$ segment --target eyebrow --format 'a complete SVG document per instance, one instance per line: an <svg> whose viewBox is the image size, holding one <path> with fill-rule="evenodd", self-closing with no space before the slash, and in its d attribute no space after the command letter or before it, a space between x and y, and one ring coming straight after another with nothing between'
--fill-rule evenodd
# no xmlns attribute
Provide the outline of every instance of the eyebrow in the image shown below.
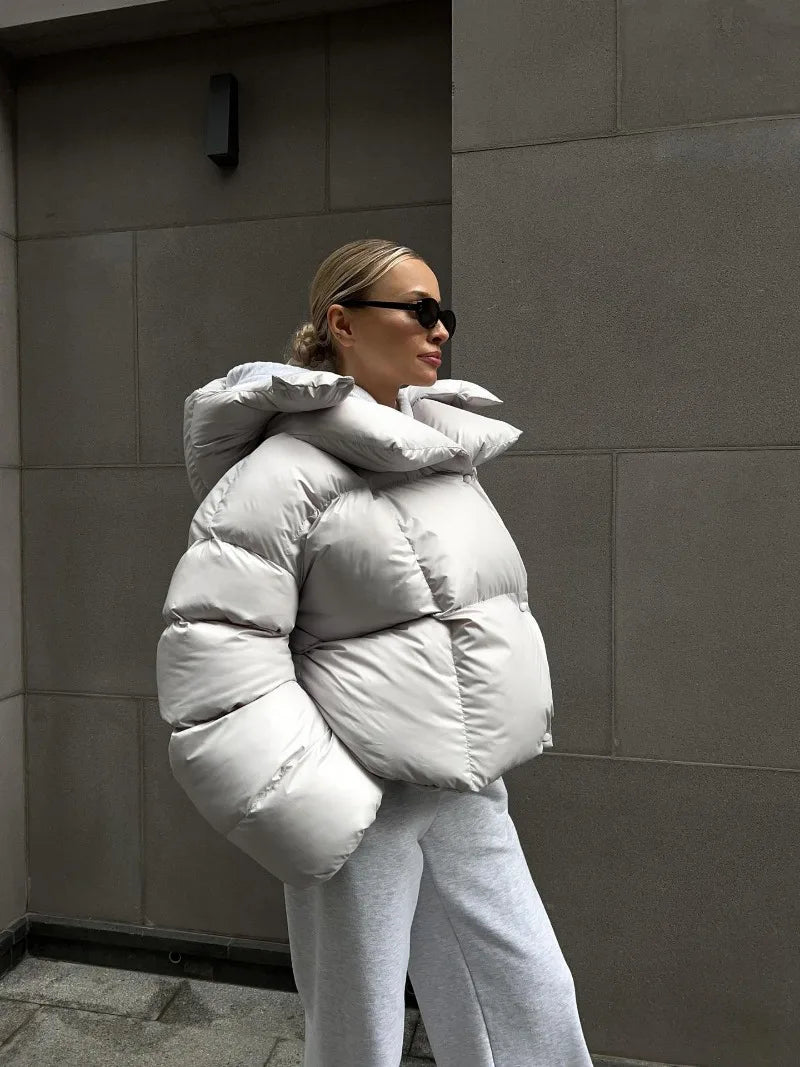
<svg viewBox="0 0 800 1067"><path fill-rule="evenodd" d="M414 289L402 294L405 295L418 295L424 297L430 296L426 291L419 289Z"/></svg>

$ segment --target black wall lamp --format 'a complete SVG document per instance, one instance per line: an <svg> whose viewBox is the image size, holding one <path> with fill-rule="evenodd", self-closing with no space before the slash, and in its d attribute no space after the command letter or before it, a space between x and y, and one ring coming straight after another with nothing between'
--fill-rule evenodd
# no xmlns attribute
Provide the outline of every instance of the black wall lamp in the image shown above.
<svg viewBox="0 0 800 1067"><path fill-rule="evenodd" d="M234 167L238 165L239 150L238 129L238 83L236 77L228 72L210 76L209 93L206 127L206 153L211 160L221 167Z"/></svg>

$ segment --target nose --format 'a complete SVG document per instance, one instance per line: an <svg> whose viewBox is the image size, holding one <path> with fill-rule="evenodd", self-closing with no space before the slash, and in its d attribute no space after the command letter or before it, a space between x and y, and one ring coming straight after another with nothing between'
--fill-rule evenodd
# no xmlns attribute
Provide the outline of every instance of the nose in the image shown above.
<svg viewBox="0 0 800 1067"><path fill-rule="evenodd" d="M432 328L436 337L441 338L441 343L445 343L450 335L441 320L439 318Z"/></svg>

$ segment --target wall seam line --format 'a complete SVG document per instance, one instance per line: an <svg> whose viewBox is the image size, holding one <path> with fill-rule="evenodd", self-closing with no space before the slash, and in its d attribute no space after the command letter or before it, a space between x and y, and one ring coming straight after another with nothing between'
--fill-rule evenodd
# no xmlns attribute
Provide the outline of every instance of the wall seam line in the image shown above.
<svg viewBox="0 0 800 1067"><path fill-rule="evenodd" d="M762 114L751 116L737 116L725 119L701 120L694 122L650 127L632 128L621 131L614 130L580 135L574 135L558 138L478 145L452 150L452 155L464 155L541 146L582 143L591 141L618 140L625 138L654 135L686 130L712 128L724 126L784 122L796 122L800 117L800 112L779 114Z"/></svg>
<svg viewBox="0 0 800 1067"><path fill-rule="evenodd" d="M132 239L131 250L132 291L133 361L135 423L134 427L135 441L135 458L137 466L141 460L140 440L139 349L138 316L138 248L137 233L134 229L131 235Z"/></svg>
<svg viewBox="0 0 800 1067"><path fill-rule="evenodd" d="M556 759L560 758L598 760L617 764L628 763L660 764L672 766L695 767L707 769L723 769L735 771L767 771L773 773L800 775L800 767L780 766L770 764L760 765L741 763L728 763L720 761L658 758L649 756L619 755L612 756L602 752L575 752L554 749L547 750L536 758Z"/></svg>
<svg viewBox="0 0 800 1067"><path fill-rule="evenodd" d="M621 36L621 0L615 0L615 105L616 133L622 133L622 60L620 44Z"/></svg>
<svg viewBox="0 0 800 1067"><path fill-rule="evenodd" d="M709 446L694 446L683 448L668 446L664 447L622 448L607 447L594 449L507 450L504 456L513 457L538 456L542 457L589 456L601 456L631 454L642 455L696 454L718 452L761 452L765 451L788 452L800 452L800 444L756 444L752 445ZM26 465L25 470L64 470L75 471L127 469L185 470L184 463L176 462L167 462L84 464L34 464ZM16 466L0 464L0 469L21 469Z"/></svg>
<svg viewBox="0 0 800 1067"><path fill-rule="evenodd" d="M145 849L144 802L145 804L144 788L144 700L136 698L137 716L139 783L139 818L138 822L139 838L139 922L144 925L146 921L146 892Z"/></svg>
<svg viewBox="0 0 800 1067"><path fill-rule="evenodd" d="M13 131L15 230L15 284L14 303L16 315L17 415L17 431L19 483L18 514L20 585L20 631L21 677L23 728L23 766L22 771L24 799L24 864L25 912L31 911L30 796L29 767L29 700L26 688L28 672L28 653L26 627L27 613L25 573L24 528L24 510L25 488L23 446L22 362L21 345L19 211L19 127L17 119L18 111L15 106ZM15 80L15 105L17 101Z"/></svg>
<svg viewBox="0 0 800 1067"><path fill-rule="evenodd" d="M611 741L611 754L615 759L618 745L616 730L616 693L617 689L616 678L617 661L616 654L616 592L617 570L616 566L617 552L617 510L618 476L617 453L612 451L611 458L610 540L610 685Z"/></svg>
<svg viewBox="0 0 800 1067"><path fill-rule="evenodd" d="M331 28L331 15L326 13L323 17L323 50L324 114L324 152L323 167L324 177L323 200L323 213L330 214L331 195L330 186L331 175L330 160L330 146L331 142L330 129L330 50Z"/></svg>
<svg viewBox="0 0 800 1067"><path fill-rule="evenodd" d="M409 211L434 207L452 207L452 198L442 199L385 202L350 206L338 208L333 206L282 213L241 216L232 216L205 221L199 218L195 220L163 222L151 225L137 225L137 232L169 231L187 229L200 229L207 230L246 223L277 222L298 219L320 219L324 221L330 216L361 215L365 213L395 212L402 209ZM53 231L35 233L18 237L18 242L46 241L131 232L131 224L97 229Z"/></svg>

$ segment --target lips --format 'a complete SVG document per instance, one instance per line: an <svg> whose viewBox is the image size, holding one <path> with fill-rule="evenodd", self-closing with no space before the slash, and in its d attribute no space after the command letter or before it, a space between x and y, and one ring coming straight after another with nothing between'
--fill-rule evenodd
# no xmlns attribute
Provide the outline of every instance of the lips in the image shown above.
<svg viewBox="0 0 800 1067"><path fill-rule="evenodd" d="M439 366L441 363L441 357L435 354L425 354L417 357L433 366Z"/></svg>

